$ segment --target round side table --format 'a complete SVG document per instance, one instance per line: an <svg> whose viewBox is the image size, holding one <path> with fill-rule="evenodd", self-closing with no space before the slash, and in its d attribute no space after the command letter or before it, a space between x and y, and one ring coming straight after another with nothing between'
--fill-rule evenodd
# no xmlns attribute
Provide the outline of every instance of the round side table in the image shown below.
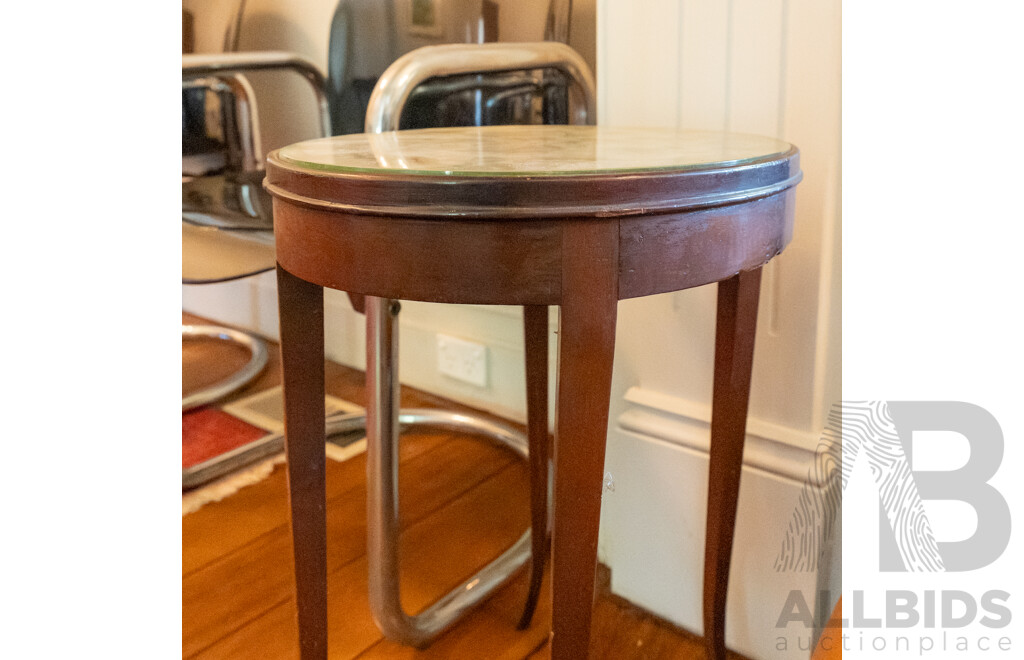
<svg viewBox="0 0 1024 660"><path fill-rule="evenodd" d="M303 658L325 658L327 630L323 396L323 286L366 296L369 381L390 377L379 365L389 349L386 328L397 300L525 306L531 317L548 305L560 306L559 356L552 537L553 659L586 658L589 640L618 300L718 283L718 296L704 584L704 629L709 658L724 658L725 603L745 433L761 267L784 249L792 235L795 188L801 177L797 148L775 139L739 134L582 126L496 126L350 135L304 142L278 150L268 157L266 186L274 198L289 484L295 554L300 643ZM395 407L369 404L368 443L371 448L394 427ZM531 481L546 480L546 461L531 460Z"/></svg>

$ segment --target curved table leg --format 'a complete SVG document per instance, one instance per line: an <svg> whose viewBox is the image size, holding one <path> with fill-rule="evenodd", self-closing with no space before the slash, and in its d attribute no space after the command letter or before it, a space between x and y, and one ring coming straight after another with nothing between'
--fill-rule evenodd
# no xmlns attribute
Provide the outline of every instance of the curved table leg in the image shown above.
<svg viewBox="0 0 1024 660"><path fill-rule="evenodd" d="M529 627L539 598L548 546L548 415L548 343L547 339L548 323L548 306L524 306L524 324L527 392L527 418L529 445L530 501L531 510L532 560L528 594L521 619L517 627L521 630Z"/></svg>
<svg viewBox="0 0 1024 660"><path fill-rule="evenodd" d="M305 660L327 658L327 593L325 459L324 335L323 289L298 278L277 266L278 284L280 339L283 378L288 486L294 551L297 607L301 657Z"/></svg>
<svg viewBox="0 0 1024 660"><path fill-rule="evenodd" d="M618 296L618 221L587 223L567 221L563 228L563 251L556 439L554 453L555 473L552 554L553 628L551 644L552 660L582 660L588 656L595 575Z"/></svg>
<svg viewBox="0 0 1024 660"><path fill-rule="evenodd" d="M725 635L726 600L742 464L761 274L759 269L743 272L718 284L715 361L711 429L708 507L705 550L703 614L706 657L710 660L726 660Z"/></svg>

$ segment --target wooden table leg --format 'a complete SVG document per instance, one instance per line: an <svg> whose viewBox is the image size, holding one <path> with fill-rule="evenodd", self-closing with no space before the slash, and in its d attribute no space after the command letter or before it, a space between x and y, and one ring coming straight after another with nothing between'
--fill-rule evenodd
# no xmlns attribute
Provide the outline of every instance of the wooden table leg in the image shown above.
<svg viewBox="0 0 1024 660"><path fill-rule="evenodd" d="M300 648L302 660L327 660L327 598L325 482L324 316L322 288L294 276L277 266L280 336L284 399L287 470L293 541Z"/></svg>
<svg viewBox="0 0 1024 660"><path fill-rule="evenodd" d="M563 254L559 354L558 417L555 450L554 524L552 546L553 631L552 660L580 660L587 657L589 647L610 390L611 385L618 293L618 222L587 223L567 221L563 229Z"/></svg>
<svg viewBox="0 0 1024 660"><path fill-rule="evenodd" d="M759 269L743 272L718 284L716 341L711 429L708 504L705 552L703 613L706 656L708 660L726 660L725 636L726 600L743 455L761 274Z"/></svg>
<svg viewBox="0 0 1024 660"><path fill-rule="evenodd" d="M539 598L548 546L547 534L549 437L548 430L548 306L524 306L524 323L527 391L527 417L529 453L532 561L528 595L518 629L528 629Z"/></svg>

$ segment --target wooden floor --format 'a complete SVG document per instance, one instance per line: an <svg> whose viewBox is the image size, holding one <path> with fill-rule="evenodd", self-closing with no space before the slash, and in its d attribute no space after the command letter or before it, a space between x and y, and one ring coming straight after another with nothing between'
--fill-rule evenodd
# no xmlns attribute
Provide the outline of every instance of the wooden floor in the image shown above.
<svg viewBox="0 0 1024 660"><path fill-rule="evenodd" d="M265 480L182 518L183 658L293 658L298 657L286 480L281 466ZM529 524L526 466L507 451L471 438L448 433L418 431L402 436L401 467L403 601L407 611L418 612L510 546ZM365 459L361 455L342 463L327 461L330 658L536 659L549 657L550 593L548 583L530 629L521 632L515 628L526 593L525 571L422 652L384 640L369 614L365 549ZM700 640L663 622L608 593L608 572L601 571L593 625L591 658L704 658ZM364 405L363 373L328 363L327 393ZM403 388L402 407L462 407L431 395ZM236 399L280 383L276 347L272 347L272 362L264 374ZM183 355L186 369L200 368L203 354L191 346ZM185 314L182 322L203 322Z"/></svg>

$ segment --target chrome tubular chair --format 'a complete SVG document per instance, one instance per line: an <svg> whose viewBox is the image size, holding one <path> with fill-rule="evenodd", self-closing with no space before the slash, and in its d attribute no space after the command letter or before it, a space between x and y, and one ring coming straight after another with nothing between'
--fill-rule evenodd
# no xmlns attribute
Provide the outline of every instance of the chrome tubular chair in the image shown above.
<svg viewBox="0 0 1024 660"><path fill-rule="evenodd" d="M262 185L264 175L255 97L244 73L258 71L287 70L304 77L315 93L322 135L330 134L323 77L311 63L290 53L276 52L182 55L183 118L182 237L182 284L210 284L248 277L273 269L276 263L273 234L272 205ZM269 358L266 343L256 335L236 329L210 325L182 325L182 339L206 338L236 343L247 349L251 355L246 365L226 378L182 398L182 412L217 401L244 387L262 372ZM284 445L280 436L270 436L183 471L183 488L194 487L275 452ZM208 129L204 104L209 95L214 95L220 107L217 126ZM219 135L217 141L205 138L211 132Z"/></svg>
<svg viewBox="0 0 1024 660"><path fill-rule="evenodd" d="M459 617L506 582L533 556L529 592L519 628L528 627L539 596L545 558L548 526L547 331L547 307L524 308L527 360L529 442L520 432L479 419L435 411L418 410L398 411L398 301L366 296L368 379L372 385L367 426L369 597L374 618L387 638L422 648L457 621ZM530 461L532 522L529 529L503 554L417 616L406 614L400 603L399 546L398 455L399 425L423 423L476 432L506 446ZM572 123L593 123L595 115L595 84L588 66L574 50L558 42L457 44L418 48L395 61L380 78L373 91L366 114L365 132L395 131L401 126L403 109L416 94L443 95L488 86L490 101L540 94L547 101L549 72L554 71L567 82L572 102L563 110ZM553 113L542 111L542 118L550 118Z"/></svg>
<svg viewBox="0 0 1024 660"><path fill-rule="evenodd" d="M260 272L272 256L256 232L272 229L263 216L266 207L254 193L252 173L258 170L259 135L251 86L241 75L233 74L202 78L186 78L183 60L183 76L182 283L197 284L224 281ZM241 388L257 376L268 362L266 342L249 333L217 326L182 325L182 339L208 338L237 343L248 349L251 357L245 366L225 379L182 397L182 410L187 411L219 399ZM226 238L217 231L220 226L251 230L252 234L240 259L221 256L234 253L217 244ZM210 139L204 110L209 95L215 95L220 107L218 132L223 140Z"/></svg>

